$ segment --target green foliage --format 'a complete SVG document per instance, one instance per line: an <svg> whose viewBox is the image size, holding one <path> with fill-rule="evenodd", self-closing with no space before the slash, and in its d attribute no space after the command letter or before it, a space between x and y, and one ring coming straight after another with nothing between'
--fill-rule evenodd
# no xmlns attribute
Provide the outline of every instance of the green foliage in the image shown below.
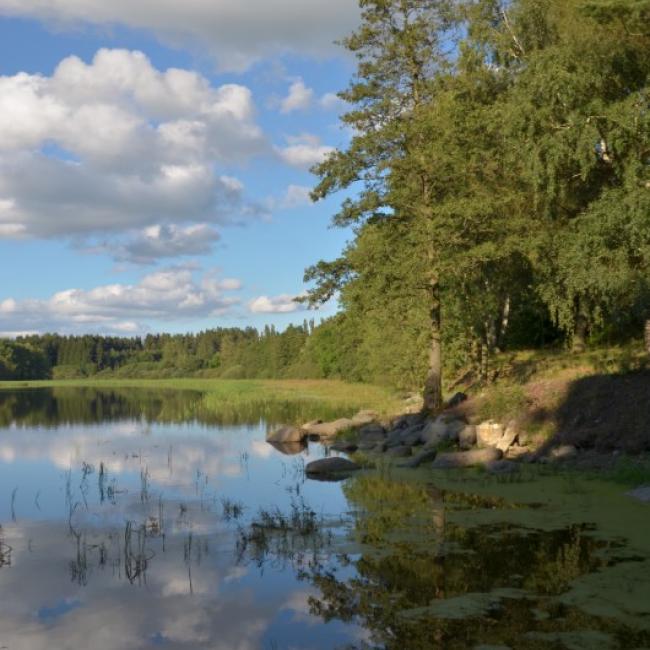
<svg viewBox="0 0 650 650"><path fill-rule="evenodd" d="M23 380L47 378L50 376L50 368L47 357L44 353L30 345L9 341L0 340L0 380Z"/></svg>
<svg viewBox="0 0 650 650"><path fill-rule="evenodd" d="M365 376L402 386L416 386L432 367L432 341L441 334L447 373L473 365L484 379L490 379L492 359L498 351L563 342L582 345L586 340L625 340L638 335L650 311L649 263L650 259L650 40L648 0L517 0L507 3L485 0L451 3L433 0L362 1L362 26L342 44L358 58L357 73L341 96L352 108L341 120L356 131L347 149L333 154L314 171L321 177L313 195L316 200L344 188L355 188L357 199L345 199L333 223L355 226L355 238L337 261L319 263L307 270L305 279L315 283L310 298L315 304L339 292L345 323L354 323Z"/></svg>

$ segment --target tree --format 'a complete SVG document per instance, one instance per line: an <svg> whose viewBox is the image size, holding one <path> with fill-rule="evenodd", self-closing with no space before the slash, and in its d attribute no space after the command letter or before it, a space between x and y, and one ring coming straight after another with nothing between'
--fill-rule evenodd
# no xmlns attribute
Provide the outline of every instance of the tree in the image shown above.
<svg viewBox="0 0 650 650"><path fill-rule="evenodd" d="M491 42L500 64L508 70L510 87L504 105L504 136L522 158L521 181L528 197L531 237L527 255L537 272L538 290L559 326L571 337L574 350L583 350L589 331L618 317L647 301L646 276L650 259L650 106L648 95L650 32L647 28L650 4L647 0L602 0L586 3L579 0L520 0L513 4L508 19L496 2L487 22L500 25Z"/></svg>
<svg viewBox="0 0 650 650"><path fill-rule="evenodd" d="M356 56L358 64L356 75L348 89L339 94L354 107L342 117L342 122L356 132L346 150L336 152L315 169L321 180L311 195L316 201L342 189L361 186L357 198L347 198L333 221L342 226L382 220L420 222L429 218L432 200L427 176L409 178L410 197L405 202L403 191L397 196L387 177L398 161L422 155L422 134L418 125L421 110L435 99L440 74L449 67L449 40L453 25L452 2L445 0L360 0L362 23L358 30L343 41L343 45ZM429 356L425 392L425 409L436 410L442 401L441 377L442 373L440 292L440 280L435 264L435 243L422 241L422 251L426 258L426 277L420 279L428 296L429 328ZM328 267L321 265L320 270L335 272L328 281L318 269L308 270L307 277L320 278L319 286L311 295L312 302L318 302L324 295L322 289L328 282L338 289L346 275L339 275L341 264ZM426 228L419 230L426 238Z"/></svg>

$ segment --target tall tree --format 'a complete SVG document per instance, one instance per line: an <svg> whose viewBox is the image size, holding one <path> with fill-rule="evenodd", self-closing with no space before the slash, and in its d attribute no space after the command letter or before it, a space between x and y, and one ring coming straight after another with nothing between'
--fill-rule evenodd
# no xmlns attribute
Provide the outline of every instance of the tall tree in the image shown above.
<svg viewBox="0 0 650 650"><path fill-rule="evenodd" d="M418 124L420 111L435 99L440 73L449 67L449 61L453 3L449 0L360 0L362 25L342 43L357 59L357 72L348 89L339 95L353 106L341 119L355 134L346 150L336 152L314 170L322 178L312 194L315 201L342 189L359 186L358 198L345 200L340 211L334 218L334 223L342 226L362 224L371 220L413 220L418 223L429 218L432 199L427 175L411 179L410 187L415 189L406 206L387 181L388 174L400 159L422 155L422 134ZM430 324L430 352L424 393L426 409L434 410L440 407L442 400L441 376L442 372L440 292L440 279L435 263L434 241L423 246L428 257L426 282ZM322 295L319 289L311 296L316 302ZM338 280L345 280L345 275L339 275ZM307 277L318 275L312 271Z"/></svg>

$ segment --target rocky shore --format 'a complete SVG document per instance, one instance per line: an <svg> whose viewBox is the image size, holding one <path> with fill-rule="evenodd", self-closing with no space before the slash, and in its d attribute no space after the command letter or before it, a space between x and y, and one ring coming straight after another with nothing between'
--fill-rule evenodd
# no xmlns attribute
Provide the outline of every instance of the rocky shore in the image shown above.
<svg viewBox="0 0 650 650"><path fill-rule="evenodd" d="M408 468L428 467L439 470L479 467L492 474L507 474L519 471L522 463L561 463L587 467L604 467L617 459L618 451L605 455L568 444L544 443L522 431L515 421L503 422L491 420L471 424L458 407L467 398L459 393L450 401L446 410L436 417L431 417L421 412L403 414L395 417L382 418L372 411L362 411L350 418L341 418L330 422L314 421L298 426L285 426L268 433L267 441L277 447L291 449L293 454L307 439L320 440L330 450L351 455L353 461L337 455L309 463L305 471L308 476L323 480L340 479L361 468L363 460L389 459L399 467Z"/></svg>

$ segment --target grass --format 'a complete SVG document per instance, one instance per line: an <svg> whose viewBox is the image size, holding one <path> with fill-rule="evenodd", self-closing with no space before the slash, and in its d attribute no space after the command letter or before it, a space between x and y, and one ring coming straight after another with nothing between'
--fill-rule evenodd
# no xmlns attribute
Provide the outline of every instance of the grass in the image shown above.
<svg viewBox="0 0 650 650"><path fill-rule="evenodd" d="M623 457L619 459L612 470L605 476L615 482L630 487L636 487L642 485L650 485L650 456L635 457L637 458Z"/></svg>
<svg viewBox="0 0 650 650"><path fill-rule="evenodd" d="M401 400L394 392L387 388L361 383L350 383L334 380L242 380L198 379L194 378L182 379L94 379L0 382L0 389L81 387L98 389L109 388L121 389L128 388L140 389L185 390L202 392L212 401L229 404L235 406L264 401L277 401L326 403L332 407L347 411L354 409L372 409L381 414L398 413L403 406Z"/></svg>

